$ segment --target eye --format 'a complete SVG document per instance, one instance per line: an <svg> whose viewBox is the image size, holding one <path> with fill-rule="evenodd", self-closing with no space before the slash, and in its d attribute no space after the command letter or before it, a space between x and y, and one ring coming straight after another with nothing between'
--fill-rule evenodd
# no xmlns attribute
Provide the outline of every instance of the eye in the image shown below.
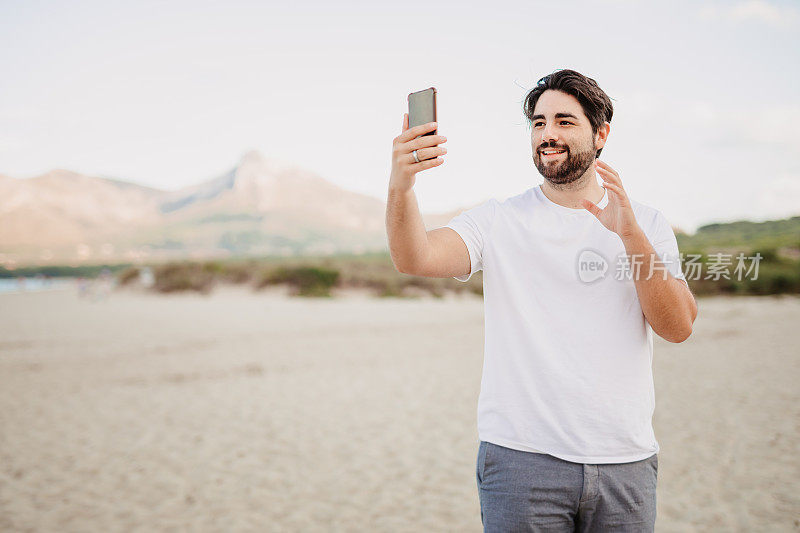
<svg viewBox="0 0 800 533"><path fill-rule="evenodd" d="M573 125L574 124L569 121L564 120L560 121L560 124L564 124L565 123L571 125ZM534 127L538 127L544 123L541 122L537 122L533 124Z"/></svg>

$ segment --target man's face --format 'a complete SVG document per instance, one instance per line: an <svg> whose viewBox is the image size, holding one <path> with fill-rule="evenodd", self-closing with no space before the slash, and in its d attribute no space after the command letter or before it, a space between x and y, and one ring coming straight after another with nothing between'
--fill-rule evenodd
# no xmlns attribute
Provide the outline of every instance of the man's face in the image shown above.
<svg viewBox="0 0 800 533"><path fill-rule="evenodd" d="M595 160L596 152L595 139L592 133L591 125L586 117L578 100L572 96L557 90L546 90L539 98L535 107L531 132L532 152L535 165L545 179L554 184L565 184L573 182L583 176ZM552 155L544 154L552 151L563 152Z"/></svg>

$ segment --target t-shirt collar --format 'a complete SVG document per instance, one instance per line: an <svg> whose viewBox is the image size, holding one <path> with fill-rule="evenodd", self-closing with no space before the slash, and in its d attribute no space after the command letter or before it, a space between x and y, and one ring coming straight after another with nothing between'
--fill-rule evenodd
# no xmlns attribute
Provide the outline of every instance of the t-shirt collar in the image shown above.
<svg viewBox="0 0 800 533"><path fill-rule="evenodd" d="M548 208L554 209L564 213L573 214L584 214L594 216L589 211L582 207L580 208L570 208L556 203L549 199L544 193L541 188L541 184L535 187L534 186L536 196L540 199L541 202L548 206ZM596 205L602 210L608 203L608 191L604 188L604 194L600 201Z"/></svg>

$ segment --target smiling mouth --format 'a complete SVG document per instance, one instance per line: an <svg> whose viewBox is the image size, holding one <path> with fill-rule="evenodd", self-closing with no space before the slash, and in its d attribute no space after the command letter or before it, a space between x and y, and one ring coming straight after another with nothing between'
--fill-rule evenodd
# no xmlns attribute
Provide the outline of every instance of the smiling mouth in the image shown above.
<svg viewBox="0 0 800 533"><path fill-rule="evenodd" d="M565 151L567 150L563 150L551 152L550 150L546 150L548 151L544 151L540 152L542 157L545 158L555 158L567 152Z"/></svg>

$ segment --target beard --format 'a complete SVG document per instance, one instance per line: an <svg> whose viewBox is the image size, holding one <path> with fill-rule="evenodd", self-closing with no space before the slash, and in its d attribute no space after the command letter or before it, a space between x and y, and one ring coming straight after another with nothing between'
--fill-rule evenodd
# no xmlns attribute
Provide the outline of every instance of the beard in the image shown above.
<svg viewBox="0 0 800 533"><path fill-rule="evenodd" d="M559 145L548 143L540 146L533 156L534 164L545 179L553 185L563 185L571 183L581 178L593 163L596 155L596 150L591 143L578 147L574 151L569 145ZM541 152L546 149L566 150L565 154L561 159L554 161L545 161Z"/></svg>

